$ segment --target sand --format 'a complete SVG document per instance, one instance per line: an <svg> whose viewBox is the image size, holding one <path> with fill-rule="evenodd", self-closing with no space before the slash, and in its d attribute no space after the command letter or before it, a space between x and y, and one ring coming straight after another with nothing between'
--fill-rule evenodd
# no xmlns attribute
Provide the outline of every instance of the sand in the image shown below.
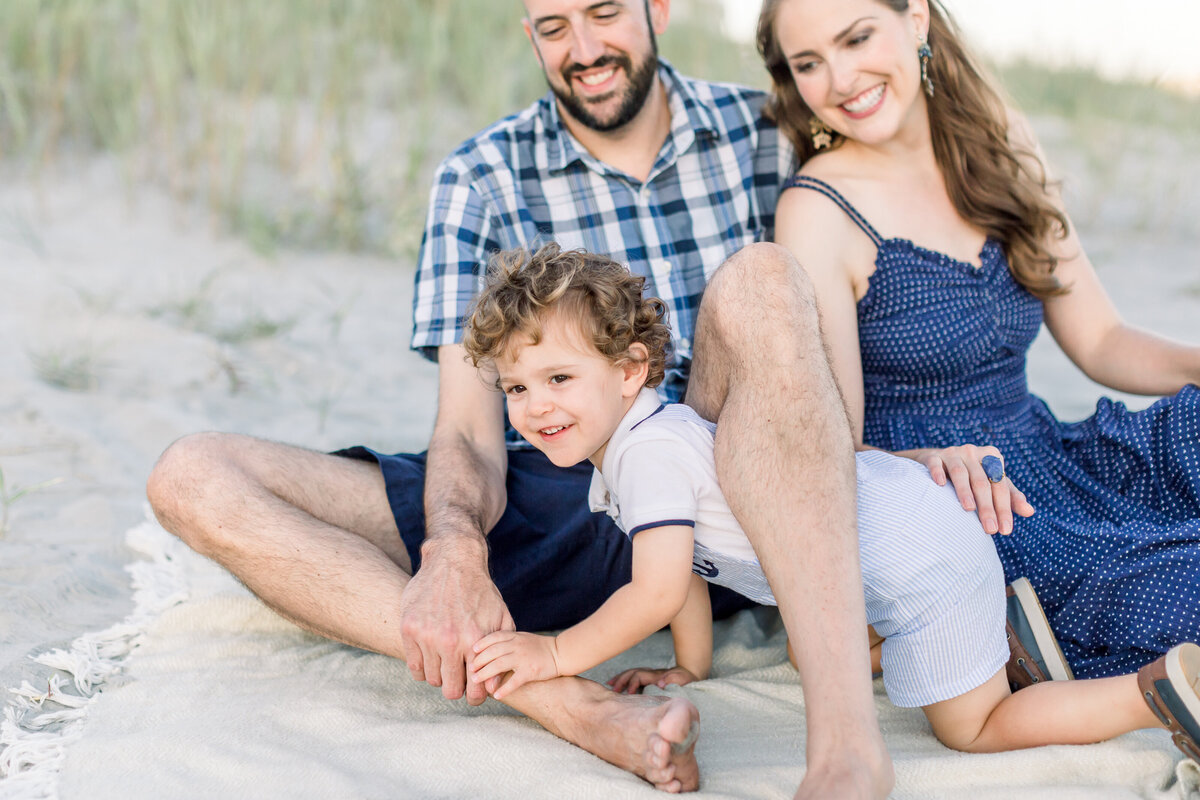
<svg viewBox="0 0 1200 800"><path fill-rule="evenodd" d="M62 481L12 503L9 529L0 539L0 687L45 683L49 671L27 657L119 621L131 610L124 532L143 517L144 481L158 454L177 437L196 430L237 431L325 450L361 442L382 450L420 450L430 431L436 396L434 367L409 350L412 260L332 252L260 252L222 231L205 210L180 206L152 184L128 185L114 162L98 158L48 166L37 178L10 174L0 184L0 445L0 465L10 490L54 479ZM1041 118L1034 125L1066 178L1066 193L1085 244L1120 312L1131 322L1180 339L1200 341L1200 151L1194 134L1096 128L1081 141L1078 125ZM1101 390L1078 373L1044 335L1031 355L1031 384L1065 420L1088 414ZM65 389L48 378L78 385Z"/></svg>

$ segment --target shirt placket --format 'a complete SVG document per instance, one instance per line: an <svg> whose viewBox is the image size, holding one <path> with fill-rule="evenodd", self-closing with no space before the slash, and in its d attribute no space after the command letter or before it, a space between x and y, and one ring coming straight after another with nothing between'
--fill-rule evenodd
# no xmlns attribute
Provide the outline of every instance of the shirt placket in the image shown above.
<svg viewBox="0 0 1200 800"><path fill-rule="evenodd" d="M671 332L677 359L690 359L692 332L694 323L693 316L679 311L677 301L681 296L681 288L673 260L674 244L671 230L664 215L655 187L656 178L676 163L676 141L674 135L669 137L647 180L635 192L638 226L648 261L648 269L653 279L659 296L671 310L670 320Z"/></svg>

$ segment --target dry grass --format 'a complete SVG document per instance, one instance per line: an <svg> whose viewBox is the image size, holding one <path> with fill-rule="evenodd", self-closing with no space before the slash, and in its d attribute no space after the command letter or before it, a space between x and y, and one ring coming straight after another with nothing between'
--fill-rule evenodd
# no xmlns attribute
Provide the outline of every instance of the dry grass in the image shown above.
<svg viewBox="0 0 1200 800"><path fill-rule="evenodd" d="M180 204L205 206L219 223L265 254L283 245L413 253L420 233L431 169L450 146L484 125L527 104L544 91L544 82L519 28L520 4L506 0L87 0L4 0L0 5L0 158L35 176L75 152L117 154L131 190L145 179L166 185ZM1081 70L1055 74L1027 64L1002 70L1005 85L1026 109L1080 119L1103 115L1196 131L1200 107L1135 84L1111 84ZM762 86L765 76L752 48L727 42L712 23L720 14L714 0L679 0L673 10L672 30L661 40L662 53L686 73Z"/></svg>

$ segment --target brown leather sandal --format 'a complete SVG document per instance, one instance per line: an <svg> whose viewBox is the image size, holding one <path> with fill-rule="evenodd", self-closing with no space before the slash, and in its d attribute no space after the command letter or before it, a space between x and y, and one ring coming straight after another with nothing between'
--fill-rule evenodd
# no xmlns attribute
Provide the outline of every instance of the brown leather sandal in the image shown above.
<svg viewBox="0 0 1200 800"><path fill-rule="evenodd" d="M1187 758L1200 764L1200 645L1185 643L1174 647L1166 654L1140 669L1137 675L1138 685L1147 704L1160 721L1172 733L1172 740Z"/></svg>

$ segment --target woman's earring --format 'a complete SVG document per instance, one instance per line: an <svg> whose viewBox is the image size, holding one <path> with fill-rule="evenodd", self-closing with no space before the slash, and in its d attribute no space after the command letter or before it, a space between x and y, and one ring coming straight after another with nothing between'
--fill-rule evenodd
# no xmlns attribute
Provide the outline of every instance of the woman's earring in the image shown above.
<svg viewBox="0 0 1200 800"><path fill-rule="evenodd" d="M933 54L931 49L924 37L918 37L919 43L918 53L920 65L920 69L921 83L927 96L934 97L934 86L930 74L930 62Z"/></svg>
<svg viewBox="0 0 1200 800"><path fill-rule="evenodd" d="M816 150L820 150L831 147L833 130L814 114L810 118L810 130L813 145Z"/></svg>

